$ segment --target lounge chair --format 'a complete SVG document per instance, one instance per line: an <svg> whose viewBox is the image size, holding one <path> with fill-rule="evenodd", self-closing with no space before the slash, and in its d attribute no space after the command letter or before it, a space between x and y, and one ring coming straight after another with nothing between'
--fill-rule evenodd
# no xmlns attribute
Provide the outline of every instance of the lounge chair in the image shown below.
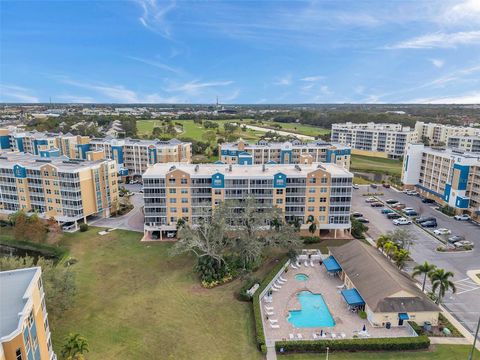
<svg viewBox="0 0 480 360"><path fill-rule="evenodd" d="M286 284L285 283L285 281L280 280L282 279L277 279L277 283L280 285Z"/></svg>
<svg viewBox="0 0 480 360"><path fill-rule="evenodd" d="M337 337L335 333L331 333L331 338L334 339Z"/></svg>
<svg viewBox="0 0 480 360"><path fill-rule="evenodd" d="M305 267L309 267L308 262L306 259L304 263Z"/></svg>
<svg viewBox="0 0 480 360"><path fill-rule="evenodd" d="M294 269L298 269L298 267L292 263L290 266Z"/></svg>
<svg viewBox="0 0 480 360"><path fill-rule="evenodd" d="M274 283L273 288L280 289L281 289L281 286L280 286L276 284L275 285Z"/></svg>
<svg viewBox="0 0 480 360"><path fill-rule="evenodd" d="M294 340L295 338L294 334L289 334L289 338L290 340Z"/></svg>
<svg viewBox="0 0 480 360"><path fill-rule="evenodd" d="M298 333L297 335L297 339L303 339L303 338L302 334Z"/></svg>
<svg viewBox="0 0 480 360"><path fill-rule="evenodd" d="M300 269L301 265L300 261L297 260L296 265L298 269L299 267Z"/></svg>
<svg viewBox="0 0 480 360"><path fill-rule="evenodd" d="M270 326L272 329L276 329L280 328L280 326L275 324L270 324Z"/></svg>
<svg viewBox="0 0 480 360"><path fill-rule="evenodd" d="M327 336L325 332L321 334L323 335L320 336L320 338L326 338Z"/></svg>
<svg viewBox="0 0 480 360"><path fill-rule="evenodd" d="M360 331L359 330L358 335L361 337L368 337L372 336L367 332L369 331L362 331L364 330Z"/></svg>
<svg viewBox="0 0 480 360"><path fill-rule="evenodd" d="M341 338L345 339L346 338L346 334L343 332L341 333L340 334Z"/></svg>
<svg viewBox="0 0 480 360"><path fill-rule="evenodd" d="M273 316L274 314L274 312L272 311L266 311L265 313L269 316Z"/></svg>
<svg viewBox="0 0 480 360"><path fill-rule="evenodd" d="M312 337L314 340L318 340L319 338L319 337L315 332L314 334L313 332Z"/></svg>
<svg viewBox="0 0 480 360"><path fill-rule="evenodd" d="M310 260L310 266L313 267L314 267L314 261L312 260Z"/></svg>
<svg viewBox="0 0 480 360"><path fill-rule="evenodd" d="M268 306L264 306L265 310L268 311L273 311L274 309L274 307Z"/></svg>
<svg viewBox="0 0 480 360"><path fill-rule="evenodd" d="M287 279L285 279L281 276L280 275L279 279L284 282L287 282Z"/></svg>
<svg viewBox="0 0 480 360"><path fill-rule="evenodd" d="M275 324L279 322L278 321L277 319L269 319L269 321L271 324Z"/></svg>
<svg viewBox="0 0 480 360"><path fill-rule="evenodd" d="M280 291L276 288L272 287L271 290L275 292L276 292Z"/></svg>

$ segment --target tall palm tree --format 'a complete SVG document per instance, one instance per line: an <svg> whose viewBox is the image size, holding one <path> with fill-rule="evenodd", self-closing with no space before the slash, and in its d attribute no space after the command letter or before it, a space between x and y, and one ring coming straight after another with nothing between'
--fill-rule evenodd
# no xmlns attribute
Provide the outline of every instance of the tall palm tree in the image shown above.
<svg viewBox="0 0 480 360"><path fill-rule="evenodd" d="M89 347L86 338L81 335L77 333L76 334L70 333L65 339L65 343L61 351L62 357L66 360L81 360L85 359L84 354L89 352Z"/></svg>
<svg viewBox="0 0 480 360"><path fill-rule="evenodd" d="M383 250L384 245L388 242L392 240L391 239L388 235L384 234L380 236L379 237L376 242L377 249L378 248Z"/></svg>
<svg viewBox="0 0 480 360"><path fill-rule="evenodd" d="M393 256L395 263L399 269L403 269L408 258L410 254L408 250L404 249L398 249L394 252Z"/></svg>
<svg viewBox="0 0 480 360"><path fill-rule="evenodd" d="M308 230L312 235L313 236L315 234L317 227L315 220L313 217L314 216L310 216L307 222L308 223L310 223Z"/></svg>
<svg viewBox="0 0 480 360"><path fill-rule="evenodd" d="M443 270L445 269L436 269L429 274L430 280L432 284L432 293L435 293L438 288L437 304L439 304L447 291L450 290L454 293L456 292L456 288L454 283L449 279L454 276L453 272L447 271Z"/></svg>
<svg viewBox="0 0 480 360"><path fill-rule="evenodd" d="M389 241L384 244L383 248L388 257L391 258L392 254L398 249L396 245L396 244L391 241Z"/></svg>
<svg viewBox="0 0 480 360"><path fill-rule="evenodd" d="M424 276L423 282L422 285L422 292L424 292L426 283L427 276L434 270L436 269L436 266L425 261L424 264L422 264L415 266L412 275L414 278L419 275L423 274Z"/></svg>

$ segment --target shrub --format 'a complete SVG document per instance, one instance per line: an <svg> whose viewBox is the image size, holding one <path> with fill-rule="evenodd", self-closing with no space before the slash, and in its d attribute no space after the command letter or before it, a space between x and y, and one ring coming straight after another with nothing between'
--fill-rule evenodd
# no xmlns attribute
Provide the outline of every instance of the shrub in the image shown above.
<svg viewBox="0 0 480 360"><path fill-rule="evenodd" d="M301 239L302 240L304 244L314 244L319 243L321 242L321 238L317 236L302 236Z"/></svg>
<svg viewBox="0 0 480 360"><path fill-rule="evenodd" d="M246 293L249 289L253 287L256 283L260 283L259 279L255 278L252 278L248 277L245 281L244 285L242 286L237 295L238 300L243 301L251 301L253 297Z"/></svg>
<svg viewBox="0 0 480 360"><path fill-rule="evenodd" d="M367 317L367 313L364 311L362 310L358 312L359 317L362 319L366 319Z"/></svg>
<svg viewBox="0 0 480 360"><path fill-rule="evenodd" d="M84 223L83 222L80 226L80 230L81 232L85 232L87 231L89 227L88 224Z"/></svg>
<svg viewBox="0 0 480 360"><path fill-rule="evenodd" d="M439 315L439 323L450 330L451 334L450 336L455 337L463 337L462 333L441 313Z"/></svg>
<svg viewBox="0 0 480 360"><path fill-rule="evenodd" d="M408 321L408 322L415 332L419 335L424 335L424 329L415 322L413 321Z"/></svg>
<svg viewBox="0 0 480 360"><path fill-rule="evenodd" d="M429 347L430 341L428 337L424 335L416 337L390 338L344 339L346 340L326 340L286 341L281 341L274 343L277 351L282 347L284 353L295 352L325 352L327 347L332 351L391 351L414 350L425 349Z"/></svg>

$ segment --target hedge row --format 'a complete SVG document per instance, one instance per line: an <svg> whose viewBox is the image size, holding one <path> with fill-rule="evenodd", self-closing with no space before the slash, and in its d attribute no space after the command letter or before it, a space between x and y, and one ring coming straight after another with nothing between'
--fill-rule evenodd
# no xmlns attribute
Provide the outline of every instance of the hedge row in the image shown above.
<svg viewBox="0 0 480 360"><path fill-rule="evenodd" d="M266 353L265 339L263 329L263 321L261 313L261 302L260 295L270 282L281 269L285 267L286 259L282 257L279 262L266 276L260 284L260 286L255 293L253 299L253 309L255 322L256 338L256 342L259 349L264 353Z"/></svg>
<svg viewBox="0 0 480 360"><path fill-rule="evenodd" d="M345 339L343 340L317 340L295 341L280 341L275 343L277 352L283 349L283 353L302 352L324 352L328 346L330 351L391 351L414 350L427 349L430 345L430 339L426 336L420 336L416 337L388 338Z"/></svg>

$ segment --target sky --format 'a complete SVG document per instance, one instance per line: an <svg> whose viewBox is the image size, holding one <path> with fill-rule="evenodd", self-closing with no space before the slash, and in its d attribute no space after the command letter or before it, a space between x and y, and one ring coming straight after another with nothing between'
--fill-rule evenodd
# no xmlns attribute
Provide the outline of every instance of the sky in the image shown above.
<svg viewBox="0 0 480 360"><path fill-rule="evenodd" d="M317 1L222 1L118 0L88 1L0 0L0 102L133 103L215 103L217 95L221 104L331 103L480 103L480 0L445 1L441 0Z"/></svg>

